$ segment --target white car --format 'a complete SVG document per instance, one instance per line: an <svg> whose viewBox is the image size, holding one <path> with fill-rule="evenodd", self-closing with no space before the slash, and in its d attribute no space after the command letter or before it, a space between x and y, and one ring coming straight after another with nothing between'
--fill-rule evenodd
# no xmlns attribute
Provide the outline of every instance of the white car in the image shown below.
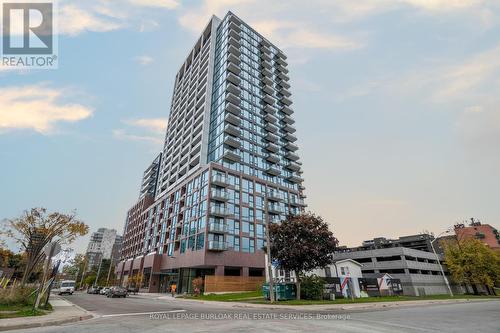
<svg viewBox="0 0 500 333"><path fill-rule="evenodd" d="M64 280L60 282L60 283L53 291L59 295L65 294L69 294L71 295L74 293L75 289L75 283L77 283L73 280Z"/></svg>
<svg viewBox="0 0 500 333"><path fill-rule="evenodd" d="M101 289L100 292L101 295L107 295L107 294L110 289L109 287L105 287Z"/></svg>

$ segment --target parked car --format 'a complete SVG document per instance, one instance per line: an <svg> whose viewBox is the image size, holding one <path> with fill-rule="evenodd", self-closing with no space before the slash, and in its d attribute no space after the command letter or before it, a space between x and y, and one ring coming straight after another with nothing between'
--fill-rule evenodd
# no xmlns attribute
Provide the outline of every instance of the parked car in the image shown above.
<svg viewBox="0 0 500 333"><path fill-rule="evenodd" d="M129 293L133 293L134 295L138 293L139 292L139 288L137 287L128 287L127 292Z"/></svg>
<svg viewBox="0 0 500 333"><path fill-rule="evenodd" d="M96 286L92 286L88 288L87 291L88 294L99 294L101 289L102 289L102 287Z"/></svg>
<svg viewBox="0 0 500 333"><path fill-rule="evenodd" d="M101 289L100 292L101 295L107 295L107 294L110 289L110 287L105 287Z"/></svg>
<svg viewBox="0 0 500 333"><path fill-rule="evenodd" d="M64 280L59 283L56 286L52 291L57 294L60 295L64 294L68 294L72 295L75 290L75 283L77 283L73 280Z"/></svg>
<svg viewBox="0 0 500 333"><path fill-rule="evenodd" d="M118 297L122 297L126 298L127 296L127 289L120 286L113 286L115 287L111 287L106 295L109 298Z"/></svg>

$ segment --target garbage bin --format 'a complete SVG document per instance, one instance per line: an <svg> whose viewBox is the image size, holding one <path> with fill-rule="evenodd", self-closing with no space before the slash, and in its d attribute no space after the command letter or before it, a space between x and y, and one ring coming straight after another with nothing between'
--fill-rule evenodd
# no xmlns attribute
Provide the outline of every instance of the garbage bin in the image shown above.
<svg viewBox="0 0 500 333"><path fill-rule="evenodd" d="M294 283L278 283L273 285L275 300L279 301L280 300L291 300L296 298L296 287ZM262 288L262 292L265 299L270 299L270 294L269 287L268 283L264 283Z"/></svg>

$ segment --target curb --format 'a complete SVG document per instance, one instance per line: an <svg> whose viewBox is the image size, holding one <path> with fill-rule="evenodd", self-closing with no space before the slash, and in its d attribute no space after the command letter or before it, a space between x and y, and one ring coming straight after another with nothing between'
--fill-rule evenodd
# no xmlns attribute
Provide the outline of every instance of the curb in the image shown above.
<svg viewBox="0 0 500 333"><path fill-rule="evenodd" d="M8 326L0 326L0 331L5 331L23 329L41 327L50 326L54 326L68 323L77 322L93 318L93 315L88 314L83 316L75 316L67 318L62 319L58 319L32 323L16 324Z"/></svg>

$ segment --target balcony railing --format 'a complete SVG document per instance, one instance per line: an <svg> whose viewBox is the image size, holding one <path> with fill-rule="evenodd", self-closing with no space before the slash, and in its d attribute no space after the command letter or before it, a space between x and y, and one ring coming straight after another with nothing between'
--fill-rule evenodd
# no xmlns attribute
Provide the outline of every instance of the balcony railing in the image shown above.
<svg viewBox="0 0 500 333"><path fill-rule="evenodd" d="M232 214L225 206L221 206L214 205L210 206L210 214L215 216L219 216L223 217L232 215Z"/></svg>
<svg viewBox="0 0 500 333"><path fill-rule="evenodd" d="M226 233L228 230L228 226L226 223L214 222L209 222L208 224L208 228L210 232L221 233Z"/></svg>
<svg viewBox="0 0 500 333"><path fill-rule="evenodd" d="M225 201L229 200L229 194L228 192L224 190L220 190L212 189L211 194L211 198L220 201Z"/></svg>
<svg viewBox="0 0 500 333"><path fill-rule="evenodd" d="M228 245L227 242L221 241L209 241L208 244L208 250L219 251L224 251L228 249Z"/></svg>
<svg viewBox="0 0 500 333"><path fill-rule="evenodd" d="M223 186L231 185L230 184L228 177L226 175L218 174L213 174L211 180L212 183L216 185Z"/></svg>
<svg viewBox="0 0 500 333"><path fill-rule="evenodd" d="M279 191L275 190L268 190L266 193L268 200L277 201L281 201L283 199L281 193Z"/></svg>

